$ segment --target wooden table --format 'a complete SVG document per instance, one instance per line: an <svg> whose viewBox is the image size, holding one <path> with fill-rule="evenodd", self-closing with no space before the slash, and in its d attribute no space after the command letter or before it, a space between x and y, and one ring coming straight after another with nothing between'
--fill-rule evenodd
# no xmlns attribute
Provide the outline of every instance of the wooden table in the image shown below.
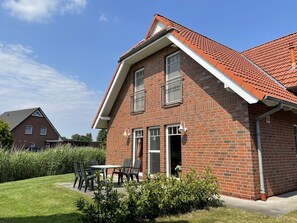
<svg viewBox="0 0 297 223"><path fill-rule="evenodd" d="M92 165L91 168L95 170L103 170L103 177L105 181L107 179L108 169L113 169L123 167L120 165Z"/></svg>

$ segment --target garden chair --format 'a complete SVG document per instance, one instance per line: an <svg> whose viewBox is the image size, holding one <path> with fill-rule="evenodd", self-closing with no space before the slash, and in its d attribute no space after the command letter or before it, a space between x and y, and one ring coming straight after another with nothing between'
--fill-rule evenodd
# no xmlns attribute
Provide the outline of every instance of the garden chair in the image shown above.
<svg viewBox="0 0 297 223"><path fill-rule="evenodd" d="M87 192L86 191L89 186L92 191L94 188L94 182L95 176L93 174L89 175L88 175L86 171L83 163L79 163L82 180L81 179L80 189L79 187L80 191L84 182L85 182L85 191L83 192Z"/></svg>
<svg viewBox="0 0 297 223"><path fill-rule="evenodd" d="M141 160L136 160L133 167L131 167L130 174L131 179L133 182L133 176L135 176L137 180L138 183L139 181L139 175L141 164Z"/></svg>
<svg viewBox="0 0 297 223"><path fill-rule="evenodd" d="M112 180L114 174L118 174L118 185L120 185L120 181L122 184L123 180L123 174L126 174L130 172L130 169L131 159L125 159L122 167L120 168L115 168L112 173Z"/></svg>
<svg viewBox="0 0 297 223"><path fill-rule="evenodd" d="M78 184L78 188L80 187L81 181L82 180L80 170L78 163L79 162L73 162L74 170L74 172L75 178L73 187L74 189L77 182L78 178L79 180Z"/></svg>

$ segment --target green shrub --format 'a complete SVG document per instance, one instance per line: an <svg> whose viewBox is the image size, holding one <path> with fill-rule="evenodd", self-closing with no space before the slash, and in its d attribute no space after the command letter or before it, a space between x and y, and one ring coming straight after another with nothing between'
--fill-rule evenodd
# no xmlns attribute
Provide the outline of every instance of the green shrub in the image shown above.
<svg viewBox="0 0 297 223"><path fill-rule="evenodd" d="M93 222L143 222L146 220L153 220L158 217L184 213L197 209L200 209L212 206L220 206L221 204L218 191L219 185L217 179L211 175L211 171L207 169L201 177L193 170L184 177L177 179L172 177L168 178L164 175L158 174L151 178L149 177L145 177L142 183L130 182L125 183L125 187L127 194L121 198L115 191L113 195L111 191L112 185L109 183L104 192L99 184L100 189L95 194L94 203L88 204L83 201L84 205L83 208L78 209L82 212L81 222L92 222L91 216L98 220ZM107 218L111 213L117 213L118 218ZM107 194L112 194L109 200L106 198ZM114 221L107 221L103 219L111 219ZM108 207L99 210L99 207Z"/></svg>
<svg viewBox="0 0 297 223"><path fill-rule="evenodd" d="M76 204L77 209L82 212L82 215L79 217L78 222L85 223L103 223L120 222L124 222L122 216L124 216L121 207L121 201L120 199L121 195L115 190L113 190L113 183L111 179L106 182L100 180L98 187L98 192L94 192L94 203L89 203L84 199L82 198L77 201Z"/></svg>
<svg viewBox="0 0 297 223"><path fill-rule="evenodd" d="M84 147L79 147L61 146L54 148L49 149L39 152L31 152L23 151L11 152L0 150L0 182L12 181L36 177L44 176L61 174L73 172L73 161L79 161L86 162L90 160L98 160L101 165L105 162L105 151L96 148Z"/></svg>

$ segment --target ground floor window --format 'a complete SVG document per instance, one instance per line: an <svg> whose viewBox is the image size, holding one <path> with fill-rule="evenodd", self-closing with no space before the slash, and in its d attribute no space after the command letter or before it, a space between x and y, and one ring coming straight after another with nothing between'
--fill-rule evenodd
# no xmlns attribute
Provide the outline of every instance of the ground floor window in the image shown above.
<svg viewBox="0 0 297 223"><path fill-rule="evenodd" d="M158 127L152 127L148 129L148 173L151 174L159 173L160 171L160 128Z"/></svg>

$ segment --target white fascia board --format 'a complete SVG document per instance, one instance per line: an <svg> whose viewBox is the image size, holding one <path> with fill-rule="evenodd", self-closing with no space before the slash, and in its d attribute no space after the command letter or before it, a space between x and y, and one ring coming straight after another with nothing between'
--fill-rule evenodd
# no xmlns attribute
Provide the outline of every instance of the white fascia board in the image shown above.
<svg viewBox="0 0 297 223"><path fill-rule="evenodd" d="M103 103L102 107L99 114L93 127L93 129L96 129L100 120L101 119L104 120L104 118L102 119L102 117L103 117L107 117L103 115L103 113L105 110L107 104L111 96L111 95L119 77L119 75L123 69L124 65L125 67L125 62L123 61L120 66L117 72L114 80L111 86L110 90L109 90L104 102Z"/></svg>
<svg viewBox="0 0 297 223"><path fill-rule="evenodd" d="M250 104L258 103L258 99L241 87L236 83L233 81L223 73L217 69L200 56L187 46L171 34L167 34L167 38L171 41L192 58L217 78L224 83L225 86L227 86L240 96L246 101Z"/></svg>

